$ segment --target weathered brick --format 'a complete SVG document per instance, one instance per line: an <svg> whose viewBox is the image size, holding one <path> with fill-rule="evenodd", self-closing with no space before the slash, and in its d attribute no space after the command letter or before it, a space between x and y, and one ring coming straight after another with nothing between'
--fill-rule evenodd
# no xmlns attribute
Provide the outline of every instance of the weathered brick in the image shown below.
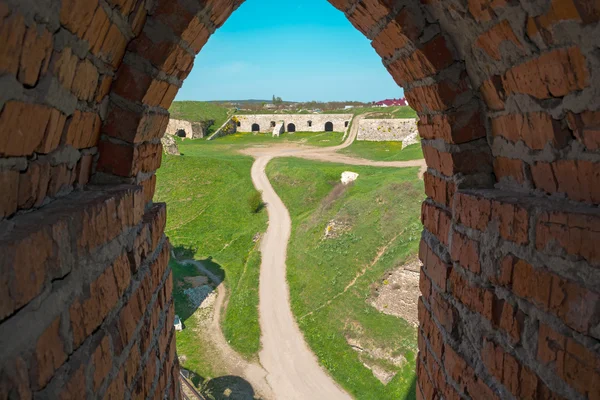
<svg viewBox="0 0 600 400"><path fill-rule="evenodd" d="M491 200L474 195L462 193L457 193L454 198L453 215L456 219L458 223L464 224L468 227L482 231L486 229L491 217Z"/></svg>
<svg viewBox="0 0 600 400"><path fill-rule="evenodd" d="M589 111L585 111L579 114L568 113L567 121L576 138L585 145L588 150L596 150L600 149L600 111L593 112Z"/></svg>
<svg viewBox="0 0 600 400"><path fill-rule="evenodd" d="M465 268L476 274L481 273L481 268L479 260L479 243L453 230L452 235L451 256L453 261L457 262Z"/></svg>
<svg viewBox="0 0 600 400"><path fill-rule="evenodd" d="M437 150L435 147L423 144L422 146L425 159L429 167L437 170L446 176L451 176L458 173L469 174L481 172L490 172L491 168L491 156L488 149L474 150L465 150L458 152L446 152Z"/></svg>
<svg viewBox="0 0 600 400"><path fill-rule="evenodd" d="M63 138L64 143L72 146L78 149L88 148L96 146L100 134L100 130L102 123L98 114L90 112L83 112L79 110L76 110L72 117L69 118L65 127Z"/></svg>
<svg viewBox="0 0 600 400"><path fill-rule="evenodd" d="M423 269L425 272L431 279L442 291L446 291L446 283L451 270L452 269L450 265L443 262L433 251L423 239L420 244L419 255L420 260L423 262Z"/></svg>
<svg viewBox="0 0 600 400"><path fill-rule="evenodd" d="M0 371L0 397L7 399L11 398L24 399L33 399L28 372L28 366L22 357L17 357L12 360L3 359L4 366Z"/></svg>
<svg viewBox="0 0 600 400"><path fill-rule="evenodd" d="M543 213L539 216L536 228L536 248L541 251L546 251L552 254L560 255L562 250L568 254L574 256L581 257L593 265L600 266L600 250L596 244L600 238L600 231L597 226L600 226L600 216L595 214L577 213L573 213L562 211L549 211Z"/></svg>
<svg viewBox="0 0 600 400"><path fill-rule="evenodd" d="M565 146L568 142L570 138L570 134L562 128L559 121L553 120L551 116L545 113L536 112L525 114L513 114L505 115L492 119L492 133L494 137L500 136L511 142L515 143L521 140L530 148L536 150L542 150L548 143L553 147L559 149Z"/></svg>
<svg viewBox="0 0 600 400"><path fill-rule="evenodd" d="M33 365L30 370L30 376L33 389L42 389L50 380L56 370L67 360L67 356L64 343L60 331L60 317L57 317L44 331L38 339L35 346Z"/></svg>
<svg viewBox="0 0 600 400"><path fill-rule="evenodd" d="M543 54L538 58L513 67L502 78L504 87L508 95L515 93L527 94L538 99L542 99L565 96L571 92L584 89L589 85L589 73L584 55L577 46L564 49L559 49Z"/></svg>
<svg viewBox="0 0 600 400"><path fill-rule="evenodd" d="M120 64L125 54L127 44L127 40L116 24L111 24L98 54L99 57L109 63L113 68L117 68Z"/></svg>
<svg viewBox="0 0 600 400"><path fill-rule="evenodd" d="M110 266L94 281L89 285L89 297L81 296L74 301L70 307L71 329L72 327L74 344L77 348L83 341L89 335L100 325L108 314L116 304L119 298L118 293L118 288L116 283L112 266Z"/></svg>
<svg viewBox="0 0 600 400"><path fill-rule="evenodd" d="M524 173L524 164L521 160L515 159L511 159L499 156L494 159L494 170L497 180L500 180L504 178L511 178L518 183L523 184L525 180Z"/></svg>
<svg viewBox="0 0 600 400"><path fill-rule="evenodd" d="M504 110L504 102L506 95L502 86L502 81L500 76L496 75L483 82L479 89L482 95L484 100L489 108L493 110Z"/></svg>
<svg viewBox="0 0 600 400"><path fill-rule="evenodd" d="M141 172L152 172L156 170L160 167L162 156L162 145L146 142L139 145L133 146L107 141L100 141L99 148L100 158L98 164L97 169L101 171L106 172L125 177L134 176Z"/></svg>
<svg viewBox="0 0 600 400"><path fill-rule="evenodd" d="M39 77L47 71L52 51L52 34L44 28L38 28L36 24L32 24L27 30L23 40L18 77L21 82L28 86L34 86L37 82Z"/></svg>
<svg viewBox="0 0 600 400"><path fill-rule="evenodd" d="M94 366L93 381L93 385L94 391L98 391L102 383L112 368L112 355L111 351L110 340L108 336L104 336L92 356L91 361Z"/></svg>
<svg viewBox="0 0 600 400"><path fill-rule="evenodd" d="M483 124L480 113L475 109L468 109L466 110L440 115L425 115L420 118L418 122L419 132L422 138L427 139L442 139L448 143L460 144L481 138L486 136L486 130Z"/></svg>
<svg viewBox="0 0 600 400"><path fill-rule="evenodd" d="M85 367L85 363L75 370L75 371L63 387L58 397L61 400L78 400L86 398L86 386Z"/></svg>
<svg viewBox="0 0 600 400"><path fill-rule="evenodd" d="M47 133L53 109L42 105L25 103L14 101L9 101L4 107L0 116L0 151L0 155L9 156L26 156L30 155L39 147L44 143L44 139ZM52 136L56 128L56 124L51 124L50 128Z"/></svg>
<svg viewBox="0 0 600 400"><path fill-rule="evenodd" d="M490 20L496 16L495 10L502 7L506 6L506 0L468 0L468 7L469 11L474 18L478 21L484 22Z"/></svg>
<svg viewBox="0 0 600 400"><path fill-rule="evenodd" d="M454 182L443 179L426 172L424 175L425 193L430 197L436 202L444 205L451 208L451 202L453 198L456 188Z"/></svg>
<svg viewBox="0 0 600 400"><path fill-rule="evenodd" d="M432 204L425 202L422 205L421 221L426 229L437 237L443 243L447 245L448 241L449 230L451 222L451 216L449 212L439 208Z"/></svg>
<svg viewBox="0 0 600 400"><path fill-rule="evenodd" d="M535 187L551 194L556 193L564 193L573 200L596 204L600 201L600 171L597 163L585 160L560 160L551 163L541 162L536 163L531 166L532 177Z"/></svg>
<svg viewBox="0 0 600 400"><path fill-rule="evenodd" d="M19 190L19 182L20 180L18 171L12 171L0 171L0 186L2 189L3 194L0 198L0 218L8 217L16 211L18 206Z"/></svg>
<svg viewBox="0 0 600 400"><path fill-rule="evenodd" d="M73 92L80 100L91 101L94 96L98 82L99 74L95 66L88 60L84 60L78 64L72 85Z"/></svg>
<svg viewBox="0 0 600 400"><path fill-rule="evenodd" d="M60 21L62 25L81 38L83 38L85 33L92 21L98 4L98 0L91 0L83 2L76 0L62 0L60 12Z"/></svg>
<svg viewBox="0 0 600 400"><path fill-rule="evenodd" d="M502 60L502 55L500 51L501 46L506 42L512 43L517 52L523 54L524 52L524 47L515 34L508 20L503 20L485 32L476 40L475 45L480 48L491 57L497 60Z"/></svg>
<svg viewBox="0 0 600 400"><path fill-rule="evenodd" d="M0 48L0 72L5 72L17 76L19 71L20 63L19 65L23 42L27 29L22 15L18 14L7 18L0 18L0 43L4 44Z"/></svg>
<svg viewBox="0 0 600 400"><path fill-rule="evenodd" d="M109 136L135 144L156 139L164 135L169 119L168 114L149 113L149 112L141 114L127 110L115 104L111 104L106 124L103 128L103 132Z"/></svg>

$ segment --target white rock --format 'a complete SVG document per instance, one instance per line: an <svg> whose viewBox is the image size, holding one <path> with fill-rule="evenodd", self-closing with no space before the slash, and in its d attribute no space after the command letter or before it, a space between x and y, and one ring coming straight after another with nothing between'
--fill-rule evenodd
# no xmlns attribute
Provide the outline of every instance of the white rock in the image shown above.
<svg viewBox="0 0 600 400"><path fill-rule="evenodd" d="M353 172L347 171L346 171L342 173L341 182L345 185L346 185L354 181L358 178L359 174Z"/></svg>

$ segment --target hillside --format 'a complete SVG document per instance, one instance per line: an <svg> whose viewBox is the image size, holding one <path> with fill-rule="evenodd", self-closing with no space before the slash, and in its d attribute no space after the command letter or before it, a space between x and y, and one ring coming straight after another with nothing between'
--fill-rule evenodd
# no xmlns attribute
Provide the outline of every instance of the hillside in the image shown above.
<svg viewBox="0 0 600 400"><path fill-rule="evenodd" d="M169 110L172 119L180 119L195 122L200 122L210 120L214 120L214 124L208 131L209 135L213 133L233 114L233 109L225 107L220 104L211 102L189 101L177 101L172 103L172 104Z"/></svg>

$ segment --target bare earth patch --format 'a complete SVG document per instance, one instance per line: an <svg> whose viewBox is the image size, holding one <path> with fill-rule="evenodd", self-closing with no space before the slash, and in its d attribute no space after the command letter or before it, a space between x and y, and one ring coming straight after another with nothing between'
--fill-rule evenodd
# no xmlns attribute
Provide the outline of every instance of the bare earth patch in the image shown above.
<svg viewBox="0 0 600 400"><path fill-rule="evenodd" d="M417 309L420 292L419 285L419 272L421 265L420 260L414 260L390 272L384 276L382 280L374 284L374 294L367 302L383 313L401 318L405 320L415 327L418 327L418 313Z"/></svg>

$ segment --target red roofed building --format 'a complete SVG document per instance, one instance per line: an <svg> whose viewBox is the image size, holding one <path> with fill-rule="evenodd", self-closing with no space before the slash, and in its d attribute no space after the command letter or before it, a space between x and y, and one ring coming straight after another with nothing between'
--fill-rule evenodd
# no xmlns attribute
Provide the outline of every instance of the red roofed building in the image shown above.
<svg viewBox="0 0 600 400"><path fill-rule="evenodd" d="M407 106L407 102L405 98L400 98L402 99L387 99L382 101L376 102L374 102L374 105L382 107L399 106Z"/></svg>

